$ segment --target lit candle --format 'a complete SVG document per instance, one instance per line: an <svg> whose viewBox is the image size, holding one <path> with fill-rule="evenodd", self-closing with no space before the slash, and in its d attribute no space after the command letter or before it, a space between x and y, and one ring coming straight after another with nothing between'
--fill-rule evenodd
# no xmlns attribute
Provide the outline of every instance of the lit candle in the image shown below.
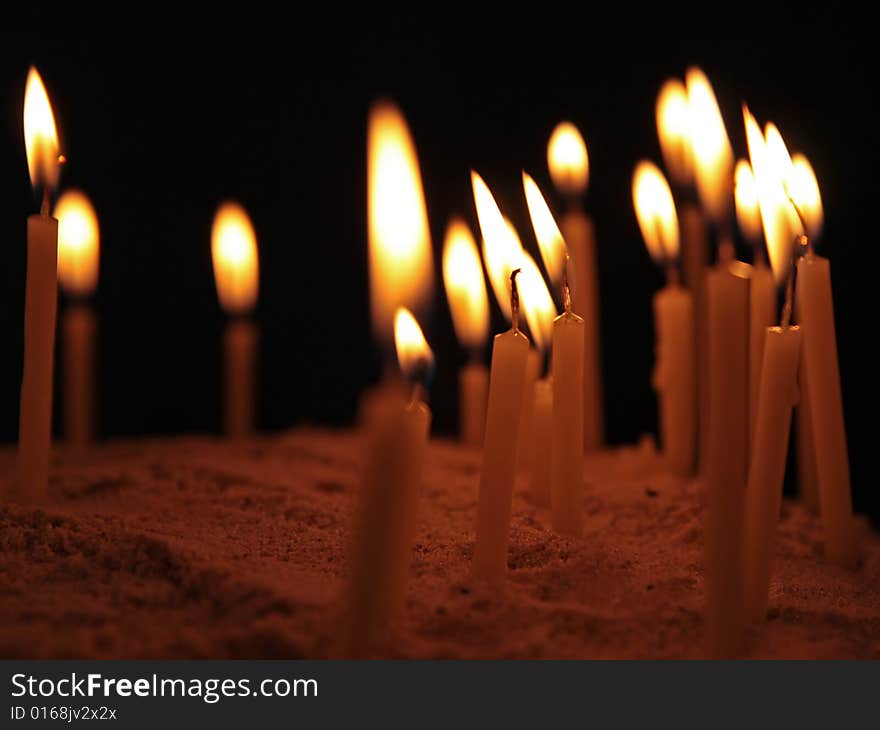
<svg viewBox="0 0 880 730"><path fill-rule="evenodd" d="M496 585L505 580L518 436L529 347L529 340L519 329L519 307L516 280L519 269L514 269L509 275L511 284L509 302L512 326L510 330L494 338L491 365L489 396L477 514L476 537L472 565L474 576ZM480 228L486 247L504 247L510 236L509 230L487 186L478 174L471 172L472 185ZM498 274L493 265L497 264L506 269L510 260L503 256L498 259L487 257L486 261L493 283Z"/></svg>
<svg viewBox="0 0 880 730"><path fill-rule="evenodd" d="M551 365L552 373L552 424L550 448L550 490L553 530L578 537L582 531L583 498L584 424L584 336L585 322L573 309L571 292L569 288L567 270L570 264L566 243L538 186L530 176L523 172L523 185L530 216L545 267L553 281L561 281L564 312L553 320Z"/></svg>
<svg viewBox="0 0 880 730"><path fill-rule="evenodd" d="M636 168L633 180L633 200L641 232L652 259L667 270L667 285L653 297L656 345L656 358L653 381L659 400L661 442L664 460L669 470L678 476L687 477L693 473L696 441L696 395L694 341L694 295L680 284L678 271L679 239L678 222L670 188L659 169L651 163L642 161Z"/></svg>
<svg viewBox="0 0 880 730"><path fill-rule="evenodd" d="M18 483L12 485L12 499L28 502L41 501L47 497L49 452L51 443L53 369L57 300L57 254L58 222L49 214L49 198L52 190L57 186L59 174L59 158L56 126L48 96L36 68L31 68L28 75L24 105L24 132L30 178L34 188L43 187L42 213L28 217L28 243L24 338L24 359L21 395L18 453L19 467Z"/></svg>
<svg viewBox="0 0 880 730"><path fill-rule="evenodd" d="M748 618L755 621L763 619L767 609L769 581L772 567L773 539L781 508L783 484L793 406L797 400L797 373L802 339L800 329L789 325L793 290L791 276L794 237L792 233L788 211L791 207L783 192L781 171L767 155L752 117L746 112L750 151L755 173L755 190L775 284L788 280L786 299L780 326L764 328L765 343L762 349L762 363L758 371L760 381L752 419L753 427L746 496L745 563L745 604Z"/></svg>
<svg viewBox="0 0 880 730"><path fill-rule="evenodd" d="M375 411L368 437L366 461L363 472L362 504L353 542L348 600L347 652L358 656L368 649L383 626L400 615L404 608L411 565L424 460L430 427L431 411L423 399L423 385L429 377L434 365L433 355L416 320L408 310L400 308L395 318L395 335L397 356L402 374L412 385L409 397L402 389L388 387L383 392Z"/></svg>
<svg viewBox="0 0 880 730"><path fill-rule="evenodd" d="M569 122L562 122L555 128L548 143L547 158L551 177L558 192L566 199L567 208L559 223L571 259L569 282L573 309L583 320L584 345L583 364L583 424L584 446L589 451L598 450L604 442L604 427L600 325L600 303L593 220L582 210L581 200L586 190L589 177L589 161L585 142L577 127Z"/></svg>
<svg viewBox="0 0 880 730"><path fill-rule="evenodd" d="M799 379L801 396L797 408L797 443L798 485L800 493L806 507L814 514L820 514L820 501L815 447L812 430L812 416L810 405L808 378L803 348L802 347ZM823 208L817 182L809 161L802 154L795 154L792 158L791 176L789 181L792 196L796 202L806 225L807 232L814 245L820 238L824 220ZM795 313L796 321L801 321L799 301L795 299Z"/></svg>
<svg viewBox="0 0 880 730"><path fill-rule="evenodd" d="M718 232L718 262L706 272L706 317L705 398L701 397L701 430L705 445L704 473L706 477L708 506L706 523L707 629L708 649L712 656L735 656L743 650L745 619L743 596L743 529L745 514L745 492L748 446L748 382L749 288L751 267L734 260L734 250L729 228L733 199L733 155L716 99L709 82L698 69L689 69L687 77L697 188L702 205Z"/></svg>
<svg viewBox="0 0 880 730"><path fill-rule="evenodd" d="M696 188L704 214L713 223L718 239L718 257L722 264L734 258L733 243L730 234L730 218L733 188L733 153L713 89L703 72L697 68L689 68L686 74L690 138ZM699 404L699 456L701 473L706 473L708 466L711 395L709 383L708 324L708 276L706 272L696 302L698 400Z"/></svg>
<svg viewBox="0 0 880 730"><path fill-rule="evenodd" d="M95 211L87 197L79 191L69 190L58 199L53 216L58 220L58 279L62 288L71 300L64 313L62 323L63 341L64 391L64 430L67 441L77 448L84 448L92 441L94 433L95 409L95 316L88 300L96 289L99 270L99 229Z"/></svg>
<svg viewBox="0 0 880 730"><path fill-rule="evenodd" d="M768 266L762 243L762 222L755 179L751 165L743 159L737 163L735 174L735 193L736 215L740 230L744 238L752 245L754 253L751 274L749 314L749 447L754 447L758 392L761 380L760 376L766 332L776 319L776 288L773 274Z"/></svg>
<svg viewBox="0 0 880 730"><path fill-rule="evenodd" d="M224 373L224 422L226 435L235 438L245 437L254 431L255 424L255 408L254 401L256 386L258 331L250 316L257 303L259 283L259 269L256 238L251 222L245 210L238 203L226 202L219 207L215 215L212 230L212 258L219 303L230 318L224 333L225 368Z"/></svg>
<svg viewBox="0 0 880 730"><path fill-rule="evenodd" d="M392 101L384 100L371 105L367 124L367 172L368 254L370 309L373 336L382 355L384 371L381 383L365 391L360 400L358 420L362 426L368 424L372 418L373 406L381 404L385 388L395 391L394 380L399 377L393 358L394 335L393 323L396 310L400 307L407 307L418 317L427 317L433 297L433 259L427 213L417 153L407 122L399 108Z"/></svg>
<svg viewBox="0 0 880 730"><path fill-rule="evenodd" d="M470 361L461 371L459 377L460 399L460 439L470 446L482 446L484 434L488 393L488 370L482 360L482 353L488 336L489 326L489 312L487 295L480 258L472 233L466 223L459 218L453 218L447 227L443 256L443 274L446 293L458 342L470 352Z"/></svg>
<svg viewBox="0 0 880 730"><path fill-rule="evenodd" d="M842 404L829 259L818 255L810 245L798 264L797 291L799 322L803 331L803 349L802 374L806 374L804 395L809 401L809 411L826 556L836 564L850 568L856 567L859 552L853 516L849 464ZM790 170L787 181L789 192L803 214L807 231L821 228L821 201L814 174L806 159L800 156Z"/></svg>

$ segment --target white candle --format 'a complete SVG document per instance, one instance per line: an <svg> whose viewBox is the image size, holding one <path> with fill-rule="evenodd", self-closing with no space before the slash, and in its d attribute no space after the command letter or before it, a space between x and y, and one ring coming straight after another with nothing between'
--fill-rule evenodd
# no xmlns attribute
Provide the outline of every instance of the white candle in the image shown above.
<svg viewBox="0 0 880 730"><path fill-rule="evenodd" d="M224 335L225 366L224 371L225 386L224 413L224 421L225 433L232 438L242 438L254 433L256 421L256 411L255 396L256 391L259 335L256 325L248 319L238 318L227 323Z"/></svg>
<svg viewBox="0 0 880 730"><path fill-rule="evenodd" d="M763 619L767 609L769 579L771 575L774 533L779 520L792 411L798 396L796 380L802 334L798 327L767 327L756 412L753 451L750 462L746 494L745 563L745 592L747 617L754 622Z"/></svg>
<svg viewBox="0 0 880 730"><path fill-rule="evenodd" d="M656 360L654 374L654 386L658 393L659 405L661 442L664 460L670 472L684 478L693 475L696 443L696 397L693 312L693 295L677 283L670 283L655 295L653 300L656 338Z"/></svg>
<svg viewBox="0 0 880 730"><path fill-rule="evenodd" d="M551 506L551 442L553 430L553 395L552 378L548 376L534 382L532 389L530 430L528 438L531 448L531 456L529 464L529 490L532 500L540 506Z"/></svg>
<svg viewBox="0 0 880 730"><path fill-rule="evenodd" d="M829 260L811 252L798 263L797 290L803 335L804 361L807 374L806 382L812 426L826 557L844 567L855 567L858 560L858 549L853 520L849 465L842 405Z"/></svg>
<svg viewBox="0 0 880 730"><path fill-rule="evenodd" d="M96 325L94 315L90 307L86 305L75 305L67 308L63 315L63 320L64 410L64 431L67 441L75 447L81 449L87 447L94 438L95 342Z"/></svg>
<svg viewBox="0 0 880 730"><path fill-rule="evenodd" d="M51 106L40 76L32 67L28 76L24 106L24 130L29 170L32 184L43 188L44 200L41 214L29 217L27 227L28 244L24 336L24 356L18 443L19 477L17 484L12 485L12 497L19 501L34 502L46 499L48 486L48 467L51 436L54 353L57 301L57 256L58 222L49 216L49 191L57 185L59 172L57 133Z"/></svg>
<svg viewBox="0 0 880 730"><path fill-rule="evenodd" d="M749 454L754 446L756 437L757 409L766 336L766 330L777 320L776 288L772 272L764 260L760 258L751 271L749 316Z"/></svg>
<svg viewBox="0 0 880 730"><path fill-rule="evenodd" d="M259 268L256 235L246 211L238 203L226 202L216 212L212 228L212 258L219 301L231 320L227 325L224 335L224 426L226 435L233 438L245 437L254 431L257 352L259 336L257 326L248 318L256 305L259 286Z"/></svg>
<svg viewBox="0 0 880 730"><path fill-rule="evenodd" d="M579 536L582 530L584 446L583 435L584 413L582 400L584 368L583 354L584 320L572 312L570 306L553 323L552 385L553 397L550 486L553 529L562 534Z"/></svg>
<svg viewBox="0 0 880 730"><path fill-rule="evenodd" d="M495 336L493 344L488 407L477 513L476 536L472 563L474 575L491 583L497 583L503 580L506 573L508 544L516 461L516 448L522 403L522 396L530 341L518 329L514 319L514 325L508 332Z"/></svg>
<svg viewBox="0 0 880 730"><path fill-rule="evenodd" d="M749 279L735 263L713 266L707 276L709 366L708 373L709 399L708 450L706 467L708 511L705 527L706 570L708 609L707 618L708 650L713 657L729 657L739 655L743 649L744 633L743 576L742 546L744 521L748 422L747 418L748 324Z"/></svg>
<svg viewBox="0 0 880 730"><path fill-rule="evenodd" d="M533 426L536 396L536 384L541 377L543 364L543 354L535 348L531 348L528 356L522 397L523 401L521 412L519 430L517 452L517 459L518 469L524 473L530 473L534 455L538 447L534 436L536 432Z"/></svg>

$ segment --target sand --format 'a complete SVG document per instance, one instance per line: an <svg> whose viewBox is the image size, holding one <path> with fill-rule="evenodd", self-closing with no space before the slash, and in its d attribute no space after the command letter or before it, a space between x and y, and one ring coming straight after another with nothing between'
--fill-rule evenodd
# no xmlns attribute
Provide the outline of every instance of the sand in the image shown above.
<svg viewBox="0 0 880 730"><path fill-rule="evenodd" d="M49 502L40 508L0 505L0 658L321 658L338 656L351 526L359 495L359 441L353 433L303 429L233 444L203 436L110 443L82 456L58 446L53 456ZM702 656L704 584L698 483L659 476L651 448L618 449L588 461L584 536L576 540L551 533L548 512L517 492L514 502L506 589L500 594L474 583L469 575L479 471L479 452L435 439L429 449L406 614L382 636L373 656L393 658L694 658ZM748 630L750 658L880 658L880 538L859 518L863 560L857 571L839 569L823 560L820 523L798 503L786 500L778 533L775 567L767 621ZM9 446L0 451L0 483L14 477L15 452Z"/></svg>

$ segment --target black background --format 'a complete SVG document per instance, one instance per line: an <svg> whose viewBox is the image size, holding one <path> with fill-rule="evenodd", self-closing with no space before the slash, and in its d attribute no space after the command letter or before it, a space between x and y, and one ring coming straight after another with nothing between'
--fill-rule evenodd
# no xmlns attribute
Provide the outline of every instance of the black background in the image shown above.
<svg viewBox="0 0 880 730"><path fill-rule="evenodd" d="M661 159L654 124L654 98L663 80L697 63L715 86L737 157L746 154L739 104L745 99L760 121L776 121L792 151L807 153L818 175L827 221L819 249L832 259L838 340L856 507L878 515L874 456L876 306L866 296L877 277L875 131L872 46L853 20L804 25L784 16L761 30L672 17L636 27L632 18L578 21L568 10L535 7L541 17L351 17L346 14L299 23L254 13L180 30L170 18L92 19L33 11L8 23L0 49L0 251L0 441L16 439L21 363L26 216L38 207L30 189L22 140L21 110L27 66L37 64L50 93L68 160L61 186L85 189L99 214L102 236L101 279L95 304L100 316L100 434L109 438L159 433L220 432L220 341L224 320L217 303L210 260L210 225L215 208L224 198L236 198L250 211L258 236L262 274L258 320L262 328L260 426L269 431L305 422L345 426L354 416L358 394L380 372L380 359L371 344L366 265L365 119L371 100L390 95L405 111L420 155L438 274L443 231L450 214L461 213L475 226L468 171L479 170L536 255L519 180L523 167L551 194L545 159L546 142L555 123L567 117L577 123L587 139L591 170L587 207L596 222L600 274L607 431L611 443L630 442L655 428L655 404L649 381L653 342L650 299L663 280L644 251L630 201L630 175L639 158ZM423 325L439 361L432 393L435 433L453 433L457 417L456 376L466 355L457 347L439 275L433 317ZM501 329L501 316L493 302L493 330Z"/></svg>

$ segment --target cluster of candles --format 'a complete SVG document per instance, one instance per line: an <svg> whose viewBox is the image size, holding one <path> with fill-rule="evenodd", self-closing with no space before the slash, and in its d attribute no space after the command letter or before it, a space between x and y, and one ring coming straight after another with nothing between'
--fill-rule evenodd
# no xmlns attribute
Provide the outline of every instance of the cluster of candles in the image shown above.
<svg viewBox="0 0 880 730"><path fill-rule="evenodd" d="M699 474L705 486L707 513L705 524L708 638L712 655L740 654L746 621L766 614L774 527L778 519L792 412L797 405L799 474L805 500L822 515L827 557L849 568L857 562L828 263L812 250L823 221L818 185L806 157L789 155L778 129L769 123L763 132L747 108L743 108L749 159L736 163L711 84L697 68L688 70L685 83L672 79L660 89L656 120L666 169L677 186L676 196L656 164L639 162L633 178L633 203L641 232L652 259L666 268L668 283L654 298L656 361L653 382L658 394L663 464L682 479ZM460 374L461 439L483 450L472 574L496 591L505 581L513 490L518 472L526 475L531 499L550 508L552 530L571 537L581 535L585 454L603 447L598 285L593 224L579 204L588 183L588 156L583 137L573 124L561 123L547 144L550 176L567 209L558 224L534 178L522 172L523 191L544 269L530 256L479 173L470 172L482 247L461 217L448 222L443 249L443 279L457 337L472 356ZM408 580L420 485L432 414L423 395L435 361L418 323L433 299L433 255L418 159L405 118L391 101L370 109L367 146L370 309L376 342L389 356L385 379L362 400L361 423L366 436L363 503L354 537L350 596L352 645L365 642L402 607ZM76 299L64 314L65 428L68 439L82 447L92 439L94 318L86 302L98 279L98 225L86 196L68 190L49 214L49 195L57 185L61 160L51 105L38 73L31 68L25 93L24 130L31 181L44 192L42 212L29 218L24 361L20 418L19 477L10 496L26 502L44 499L48 480L57 281ZM212 255L219 300L231 317L225 335L225 431L237 437L252 431L258 333L249 315L256 303L259 277L255 234L244 209L228 202L217 211L212 232ZM482 362L491 320L484 267L497 303L511 327L494 338L490 369ZM733 219L756 252L752 265L734 260ZM709 266L710 229L717 243L717 261ZM777 285L786 289L781 315L777 306Z"/></svg>

